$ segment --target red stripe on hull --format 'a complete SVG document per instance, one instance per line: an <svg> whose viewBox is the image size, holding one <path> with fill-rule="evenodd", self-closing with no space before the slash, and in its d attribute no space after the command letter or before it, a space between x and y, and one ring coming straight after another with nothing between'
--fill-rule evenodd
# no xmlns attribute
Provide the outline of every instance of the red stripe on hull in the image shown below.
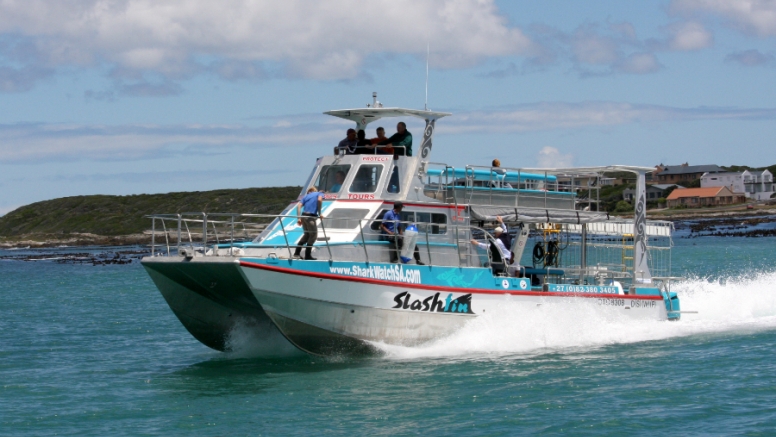
<svg viewBox="0 0 776 437"><path fill-rule="evenodd" d="M244 267L254 268L295 275L343 281L358 282L406 288L462 293L485 294L512 295L570 297L597 298L614 298L612 297L644 300L663 300L662 296L648 295L630 295L557 292L515 291L484 289L461 288L416 284L401 283L369 278L349 277L325 273L310 272L249 262L240 260L240 265Z"/></svg>

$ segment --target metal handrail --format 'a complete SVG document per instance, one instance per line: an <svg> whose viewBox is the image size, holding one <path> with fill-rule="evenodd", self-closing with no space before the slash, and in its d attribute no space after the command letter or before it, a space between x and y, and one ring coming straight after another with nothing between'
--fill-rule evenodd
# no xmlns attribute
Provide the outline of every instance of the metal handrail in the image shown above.
<svg viewBox="0 0 776 437"><path fill-rule="evenodd" d="M200 213L162 214L147 216L152 219L151 250L155 255L157 220L161 220L167 243L169 256L171 251L169 245L169 230L164 221L169 220L176 220L178 230L178 248L180 248L182 230L186 228L192 249L194 248L193 237L187 222L203 223L203 256L217 256L219 252L216 246L209 250L206 245L209 237L205 234L212 231L205 225L210 222L217 241L216 245L220 245L220 233L230 235L229 254L234 256L235 242L234 227L241 225L246 230L251 226L258 228L266 226L262 219L278 219L267 230L277 231L276 225L280 228L290 259L292 256L290 236L282 219L298 219L303 216L276 214ZM440 260L435 253L440 253L445 261L441 265L455 265L451 257L453 253L449 243L455 243L458 266L476 266L475 259L481 255L473 255L469 244L465 252L461 246L462 232L464 237L473 238L472 232L482 232L486 241L491 244L496 244L495 239L488 231L480 227L461 224L453 217L454 223L437 223L413 220L396 220L400 228L411 223L424 224L424 240L418 239L418 244L425 244L429 264L434 265L434 260ZM585 276L576 278L581 282L587 278L594 280L598 276L621 279L615 270L602 271L601 267L605 266L611 268L615 266L604 259L603 265L599 260L597 268L591 265L584 268L578 265L567 265L559 267L565 271L563 277L573 274ZM353 234L354 238L353 242L355 246L360 238L365 262L371 262L364 227L379 220L371 217L359 219L353 218L351 223L357 223L357 227L349 228L348 232ZM662 264L659 270L670 274L670 247L649 245L650 250L656 249L668 254L659 260ZM335 255L329 236L330 229L326 229L326 217L321 217L321 227L330 263ZM436 243L444 242L447 247L432 251L431 233L434 225L446 226L447 230L442 234L434 234ZM611 244L602 239L599 243L588 241L588 247L601 247L604 251L610 246L617 248L621 244ZM657 225L672 227L671 222L657 221L649 221ZM369 231L370 241L378 236L373 232ZM670 243L670 235L660 235L655 238L667 238ZM492 263L492 254L487 252L488 262ZM620 233L616 227L611 230L615 234ZM222 227L220 232L219 226L228 226L227 231ZM571 241L567 244L577 245L576 241ZM607 238L606 234L601 234L600 238ZM503 263L508 266L506 258ZM187 215L195 216L188 219ZM222 250L227 249L225 244ZM661 275L654 278L665 277ZM358 231L358 236L353 232Z"/></svg>

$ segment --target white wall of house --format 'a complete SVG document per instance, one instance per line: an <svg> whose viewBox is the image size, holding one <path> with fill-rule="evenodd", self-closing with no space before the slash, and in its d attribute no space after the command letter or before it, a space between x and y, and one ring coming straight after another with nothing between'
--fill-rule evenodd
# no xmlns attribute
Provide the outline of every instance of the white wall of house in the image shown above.
<svg viewBox="0 0 776 437"><path fill-rule="evenodd" d="M750 193L746 189L744 182L744 174L739 172L725 172L723 173L704 173L701 177L701 188L715 187L719 187L723 186L728 188L734 193L746 193L746 197L750 197Z"/></svg>
<svg viewBox="0 0 776 437"><path fill-rule="evenodd" d="M775 190L773 179L773 175L767 169L760 173L758 172L752 173L748 171L743 171L742 176L743 182L748 196L757 200L764 200L769 199Z"/></svg>

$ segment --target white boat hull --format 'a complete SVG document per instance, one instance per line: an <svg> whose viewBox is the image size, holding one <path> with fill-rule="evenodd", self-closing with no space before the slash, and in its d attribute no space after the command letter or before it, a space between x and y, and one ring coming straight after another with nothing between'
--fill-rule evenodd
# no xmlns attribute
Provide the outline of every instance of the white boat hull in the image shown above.
<svg viewBox="0 0 776 437"><path fill-rule="evenodd" d="M608 294L514 290L494 285L503 278L490 278L491 288L466 288L434 285L399 283L381 280L326 273L306 269L310 264L329 265L323 261L294 261L280 260L278 265L241 261L242 271L252 291L266 313L286 337L299 348L312 354L323 355L375 353L374 343L408 346L414 346L450 335L478 316L491 312L508 303L519 310L532 311L539 305L554 302L567 302L593 306L603 312L639 319L666 320L667 313L663 298L659 295L633 296L612 293ZM445 267L416 267L425 273L423 277L432 277Z"/></svg>

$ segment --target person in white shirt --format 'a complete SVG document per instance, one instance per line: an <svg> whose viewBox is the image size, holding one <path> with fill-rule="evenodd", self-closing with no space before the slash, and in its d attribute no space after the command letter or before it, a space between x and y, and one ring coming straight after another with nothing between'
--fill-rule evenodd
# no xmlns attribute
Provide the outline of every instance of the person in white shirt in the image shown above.
<svg viewBox="0 0 776 437"><path fill-rule="evenodd" d="M509 264L512 255L509 249L505 246L503 242L499 237L504 232L503 228L499 226L494 230L495 242L496 247L498 248L502 258L500 262L505 265ZM471 243L483 249L488 250L490 243L481 243L474 239L471 239Z"/></svg>

